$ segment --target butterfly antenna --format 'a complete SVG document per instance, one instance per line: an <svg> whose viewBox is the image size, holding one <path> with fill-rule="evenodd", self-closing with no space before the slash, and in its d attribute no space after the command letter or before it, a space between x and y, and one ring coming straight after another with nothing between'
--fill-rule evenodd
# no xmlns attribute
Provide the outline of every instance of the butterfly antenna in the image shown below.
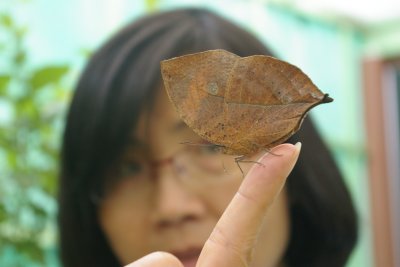
<svg viewBox="0 0 400 267"><path fill-rule="evenodd" d="M225 147L226 146L210 143L196 143L189 141L186 141L178 143L181 144L187 145L200 146L213 146L221 148Z"/></svg>

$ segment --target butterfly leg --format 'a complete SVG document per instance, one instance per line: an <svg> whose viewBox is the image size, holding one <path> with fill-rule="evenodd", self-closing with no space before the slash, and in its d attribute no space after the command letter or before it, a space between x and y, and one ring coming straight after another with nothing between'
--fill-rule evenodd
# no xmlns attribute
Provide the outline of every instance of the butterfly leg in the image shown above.
<svg viewBox="0 0 400 267"><path fill-rule="evenodd" d="M280 154L276 154L272 152L273 151L268 148L265 148L262 150L274 156L283 156Z"/></svg>
<svg viewBox="0 0 400 267"><path fill-rule="evenodd" d="M242 155L237 157L236 156L235 161L243 176L244 179L244 174L243 170L240 165L239 163L253 163L261 165L261 166L265 167L265 165L257 161L251 160L246 160L246 155Z"/></svg>
<svg viewBox="0 0 400 267"><path fill-rule="evenodd" d="M273 153L271 150L271 149L263 147L262 149L264 151L272 155L277 156L281 156L283 155ZM260 148L262 147L260 144L256 143L252 143L255 147Z"/></svg>

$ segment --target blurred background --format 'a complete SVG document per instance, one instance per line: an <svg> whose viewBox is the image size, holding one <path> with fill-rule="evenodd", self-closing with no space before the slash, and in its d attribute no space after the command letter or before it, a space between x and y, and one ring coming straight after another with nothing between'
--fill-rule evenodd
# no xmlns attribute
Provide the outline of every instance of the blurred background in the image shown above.
<svg viewBox="0 0 400 267"><path fill-rule="evenodd" d="M0 0L0 266L60 266L57 257L56 204L58 152L66 111L78 76L90 54L112 34L128 22L147 13L187 6L205 6L238 23L261 38L277 56L298 66L312 78L316 85L335 99L332 104L317 107L311 114L335 156L350 188L360 216L360 240L348 266L355 267L385 267L400 266L400 217L398 205L400 201L399 133L400 115L400 7L398 0L363 1L359 0L225 0L74 0L64 1L42 0Z"/></svg>

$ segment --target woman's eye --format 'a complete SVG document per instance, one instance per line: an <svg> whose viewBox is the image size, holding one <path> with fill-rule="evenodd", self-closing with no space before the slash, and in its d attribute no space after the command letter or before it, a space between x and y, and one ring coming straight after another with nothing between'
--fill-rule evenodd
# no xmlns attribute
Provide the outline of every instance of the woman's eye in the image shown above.
<svg viewBox="0 0 400 267"><path fill-rule="evenodd" d="M120 174L122 177L139 175L143 170L144 168L143 164L139 162L133 162L132 161L123 163L122 164L120 168Z"/></svg>
<svg viewBox="0 0 400 267"><path fill-rule="evenodd" d="M199 154L209 155L214 154L218 154L220 151L220 147L216 145L210 143L206 143L198 146L198 150Z"/></svg>

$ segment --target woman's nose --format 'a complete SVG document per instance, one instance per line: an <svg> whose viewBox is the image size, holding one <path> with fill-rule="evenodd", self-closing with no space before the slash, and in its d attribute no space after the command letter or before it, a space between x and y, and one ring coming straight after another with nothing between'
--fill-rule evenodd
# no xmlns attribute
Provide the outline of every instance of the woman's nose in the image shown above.
<svg viewBox="0 0 400 267"><path fill-rule="evenodd" d="M174 168L173 164L167 164L160 166L157 170L155 182L156 186L155 195L153 196L154 202L154 218L156 225L160 228L177 227L181 225L201 219L205 212L205 206L200 196L183 184L180 180L176 168Z"/></svg>

